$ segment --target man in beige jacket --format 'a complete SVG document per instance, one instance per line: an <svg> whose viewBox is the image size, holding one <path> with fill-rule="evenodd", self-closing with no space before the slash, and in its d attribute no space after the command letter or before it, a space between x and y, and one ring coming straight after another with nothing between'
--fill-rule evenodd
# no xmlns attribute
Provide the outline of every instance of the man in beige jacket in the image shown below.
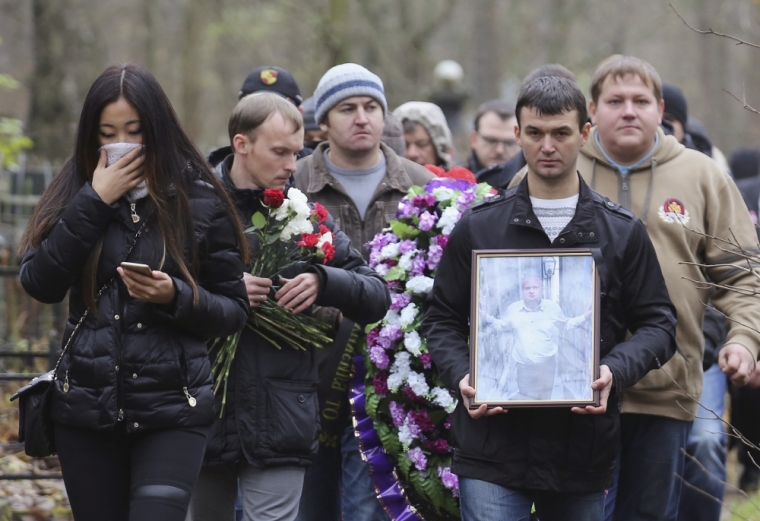
<svg viewBox="0 0 760 521"><path fill-rule="evenodd" d="M714 161L700 153L683 147L673 136L666 136L659 127L664 109L661 78L651 65L635 57L615 55L602 62L592 77L592 100L589 107L594 129L577 162L580 173L592 188L634 212L645 224L654 246L678 317L676 337L678 352L661 370L655 370L623 394L618 486L608 494L606 520L676 520L684 462L683 451L697 408L702 386L702 357L704 346L702 322L709 284L746 287L760 292L760 281L746 269L748 262L732 252L729 246L712 237L727 239L733 235L746 250L758 243L744 203L733 181ZM760 306L756 298L718 287L710 302L730 318L728 338L719 355L720 368L738 385L745 385L754 368L760 346L760 336L754 329L760 329ZM512 184L524 177L519 173ZM717 420L715 430L722 428Z"/></svg>

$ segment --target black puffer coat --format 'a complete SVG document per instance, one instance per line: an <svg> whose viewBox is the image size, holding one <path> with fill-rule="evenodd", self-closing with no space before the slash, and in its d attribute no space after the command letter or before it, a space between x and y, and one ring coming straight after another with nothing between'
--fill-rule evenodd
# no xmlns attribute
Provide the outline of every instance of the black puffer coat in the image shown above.
<svg viewBox="0 0 760 521"><path fill-rule="evenodd" d="M206 345L208 338L230 335L243 327L248 308L240 253L232 225L211 186L197 180L188 195L199 249L198 285L199 303L194 307L191 287L180 278L176 264L168 254L162 266L163 246L155 217L151 217L128 258L126 254L142 221L133 223L128 202L123 198L111 205L104 203L89 183L85 184L66 209L61 219L38 249L28 251L22 261L20 276L23 286L32 297L46 303L60 302L70 288L70 314L63 338L65 343L85 310L80 278L82 268L98 240L103 236L103 249L98 268L98 288L109 281L122 261L145 263L172 276L177 291L174 303L159 305L131 298L119 276L98 300L98 313L88 315L74 338L59 368L53 403L53 420L70 426L93 429L109 429L124 420L128 433L169 427L209 425L215 416L211 374ZM151 213L152 203L148 197L136 202L136 213L146 219ZM188 394L196 399L196 406L191 406ZM69 384L68 392L63 391L66 378Z"/></svg>
<svg viewBox="0 0 760 521"><path fill-rule="evenodd" d="M306 466L310 464L318 450L319 410L317 395L318 379L315 348L300 351L290 347L276 348L250 329L244 328L230 372L224 416L214 423L207 447L206 465L232 464L242 460L256 466L297 465ZM304 272L316 272L320 281L320 291L315 304L337 308L348 318L359 323L369 323L382 319L390 305L390 295L383 279L368 267L364 259L330 217L324 224L332 230L336 256L326 265L305 263L287 270L282 276L290 279ZM261 205L262 190L236 189L228 177L232 156L218 165L217 171L229 188L244 223L248 224L254 212L268 210ZM255 258L258 246L253 235L249 235L252 254ZM217 396L217 403L221 404L221 391Z"/></svg>

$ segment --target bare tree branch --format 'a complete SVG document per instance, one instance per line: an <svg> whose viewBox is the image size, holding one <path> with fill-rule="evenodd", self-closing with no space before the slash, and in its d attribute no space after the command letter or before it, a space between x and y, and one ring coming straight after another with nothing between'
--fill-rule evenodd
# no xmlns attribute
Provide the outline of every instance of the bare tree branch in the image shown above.
<svg viewBox="0 0 760 521"><path fill-rule="evenodd" d="M724 88L723 90L734 98L738 101L743 104L743 109L747 110L756 114L760 114L760 111L749 105L746 101L746 96L744 93L741 99L730 91Z"/></svg>
<svg viewBox="0 0 760 521"><path fill-rule="evenodd" d="M741 39L737 37L727 34L717 32L709 28L706 30L701 30L694 27L688 23L672 4L669 4L670 6L676 14L688 28L700 34L705 34L714 35L732 40L736 42L736 45L745 45L756 48L760 49L760 45L748 42Z"/></svg>

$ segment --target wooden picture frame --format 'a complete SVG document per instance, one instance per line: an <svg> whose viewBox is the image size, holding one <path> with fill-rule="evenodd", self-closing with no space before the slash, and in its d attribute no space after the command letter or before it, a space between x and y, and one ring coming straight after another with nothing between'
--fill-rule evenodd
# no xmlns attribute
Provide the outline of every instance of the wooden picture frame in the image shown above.
<svg viewBox="0 0 760 521"><path fill-rule="evenodd" d="M600 300L600 281L592 250L544 249L540 250L474 250L473 255L470 337L471 364L470 385L476 389L476 396L470 400L470 409L476 409L485 403L489 408L544 407L582 407L599 405L599 391L592 391L591 384L599 378Z"/></svg>

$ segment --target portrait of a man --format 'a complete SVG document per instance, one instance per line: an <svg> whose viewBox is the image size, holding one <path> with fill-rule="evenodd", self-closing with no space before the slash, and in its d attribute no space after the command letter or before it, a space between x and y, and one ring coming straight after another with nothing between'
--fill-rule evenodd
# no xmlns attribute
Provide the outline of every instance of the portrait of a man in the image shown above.
<svg viewBox="0 0 760 521"><path fill-rule="evenodd" d="M593 395L589 384L592 380L592 283L591 256L575 257L482 258L480 264L477 335L478 372L476 376L476 402L591 400ZM494 270L502 275L496 279Z"/></svg>

